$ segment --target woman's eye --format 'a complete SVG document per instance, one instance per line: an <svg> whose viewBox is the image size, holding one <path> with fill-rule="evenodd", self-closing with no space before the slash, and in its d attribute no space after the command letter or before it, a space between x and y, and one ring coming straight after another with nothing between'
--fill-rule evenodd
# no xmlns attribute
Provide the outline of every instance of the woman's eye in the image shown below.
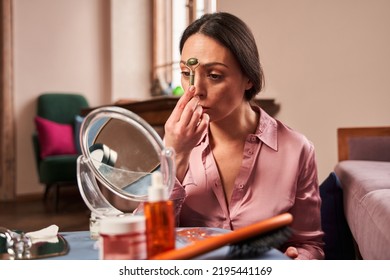
<svg viewBox="0 0 390 280"><path fill-rule="evenodd" d="M216 74L212 74L212 73L208 75L209 78L213 80L220 80L222 77L222 75Z"/></svg>
<svg viewBox="0 0 390 280"><path fill-rule="evenodd" d="M182 71L181 74L183 77L189 77L190 76L190 72L188 71Z"/></svg>

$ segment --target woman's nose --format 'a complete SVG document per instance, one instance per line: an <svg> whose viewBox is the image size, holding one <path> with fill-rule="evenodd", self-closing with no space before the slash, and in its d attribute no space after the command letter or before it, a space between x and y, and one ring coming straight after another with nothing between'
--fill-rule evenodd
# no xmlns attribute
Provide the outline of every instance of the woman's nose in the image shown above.
<svg viewBox="0 0 390 280"><path fill-rule="evenodd" d="M205 97L206 95L207 90L206 89L205 78L202 78L201 75L197 74L199 75L195 75L194 85L195 87L195 94L193 95L201 97Z"/></svg>

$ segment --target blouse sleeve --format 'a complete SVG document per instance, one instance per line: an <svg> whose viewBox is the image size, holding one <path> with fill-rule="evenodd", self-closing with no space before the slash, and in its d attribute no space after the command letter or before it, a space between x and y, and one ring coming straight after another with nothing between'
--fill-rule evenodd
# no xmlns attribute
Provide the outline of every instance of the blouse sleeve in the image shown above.
<svg viewBox="0 0 390 280"><path fill-rule="evenodd" d="M174 203L176 222L179 227L180 224L180 215L183 203L184 203L186 196L185 186L187 185L194 184L194 182L192 174L190 168L187 172L182 184L176 177L174 186L171 193L170 198Z"/></svg>
<svg viewBox="0 0 390 280"><path fill-rule="evenodd" d="M323 259L324 257L322 236L323 238L323 232L321 228L321 199L319 193L319 187L317 173L317 167L315 159L315 154L313 145L309 145L302 157L302 162L299 174L297 180L297 186L295 202L290 211L294 218L292 228L294 233L292 237L286 245L285 249L289 246L293 246L297 248L299 254L298 259Z"/></svg>

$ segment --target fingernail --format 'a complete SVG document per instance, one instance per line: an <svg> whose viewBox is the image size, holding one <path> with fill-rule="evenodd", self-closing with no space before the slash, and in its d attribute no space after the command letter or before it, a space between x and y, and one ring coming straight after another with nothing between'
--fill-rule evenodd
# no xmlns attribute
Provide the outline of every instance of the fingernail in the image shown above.
<svg viewBox="0 0 390 280"><path fill-rule="evenodd" d="M209 123L210 119L209 115L205 113L202 115L202 119L205 119L206 122Z"/></svg>
<svg viewBox="0 0 390 280"><path fill-rule="evenodd" d="M195 90L195 88L192 84L189 88L189 92L194 92Z"/></svg>
<svg viewBox="0 0 390 280"><path fill-rule="evenodd" d="M199 104L199 100L195 103L194 103L193 107L193 111L198 110L198 107L200 107ZM196 98L195 96L194 98Z"/></svg>

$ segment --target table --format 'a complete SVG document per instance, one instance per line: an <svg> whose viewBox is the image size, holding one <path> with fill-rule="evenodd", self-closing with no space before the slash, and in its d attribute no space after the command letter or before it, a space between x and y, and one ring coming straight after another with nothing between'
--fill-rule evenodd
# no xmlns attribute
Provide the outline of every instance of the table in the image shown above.
<svg viewBox="0 0 390 280"><path fill-rule="evenodd" d="M70 248L68 254L61 256L50 258L50 260L99 260L99 252L97 244L97 241L90 238L89 231L76 231L72 232L66 232L60 233L65 239L68 243ZM228 245L217 250L212 251L197 258L197 259L208 260L224 259L228 251ZM289 258L279 251L275 249L271 249L256 259L269 260L288 260ZM186 245L177 240L176 245L178 248Z"/></svg>

